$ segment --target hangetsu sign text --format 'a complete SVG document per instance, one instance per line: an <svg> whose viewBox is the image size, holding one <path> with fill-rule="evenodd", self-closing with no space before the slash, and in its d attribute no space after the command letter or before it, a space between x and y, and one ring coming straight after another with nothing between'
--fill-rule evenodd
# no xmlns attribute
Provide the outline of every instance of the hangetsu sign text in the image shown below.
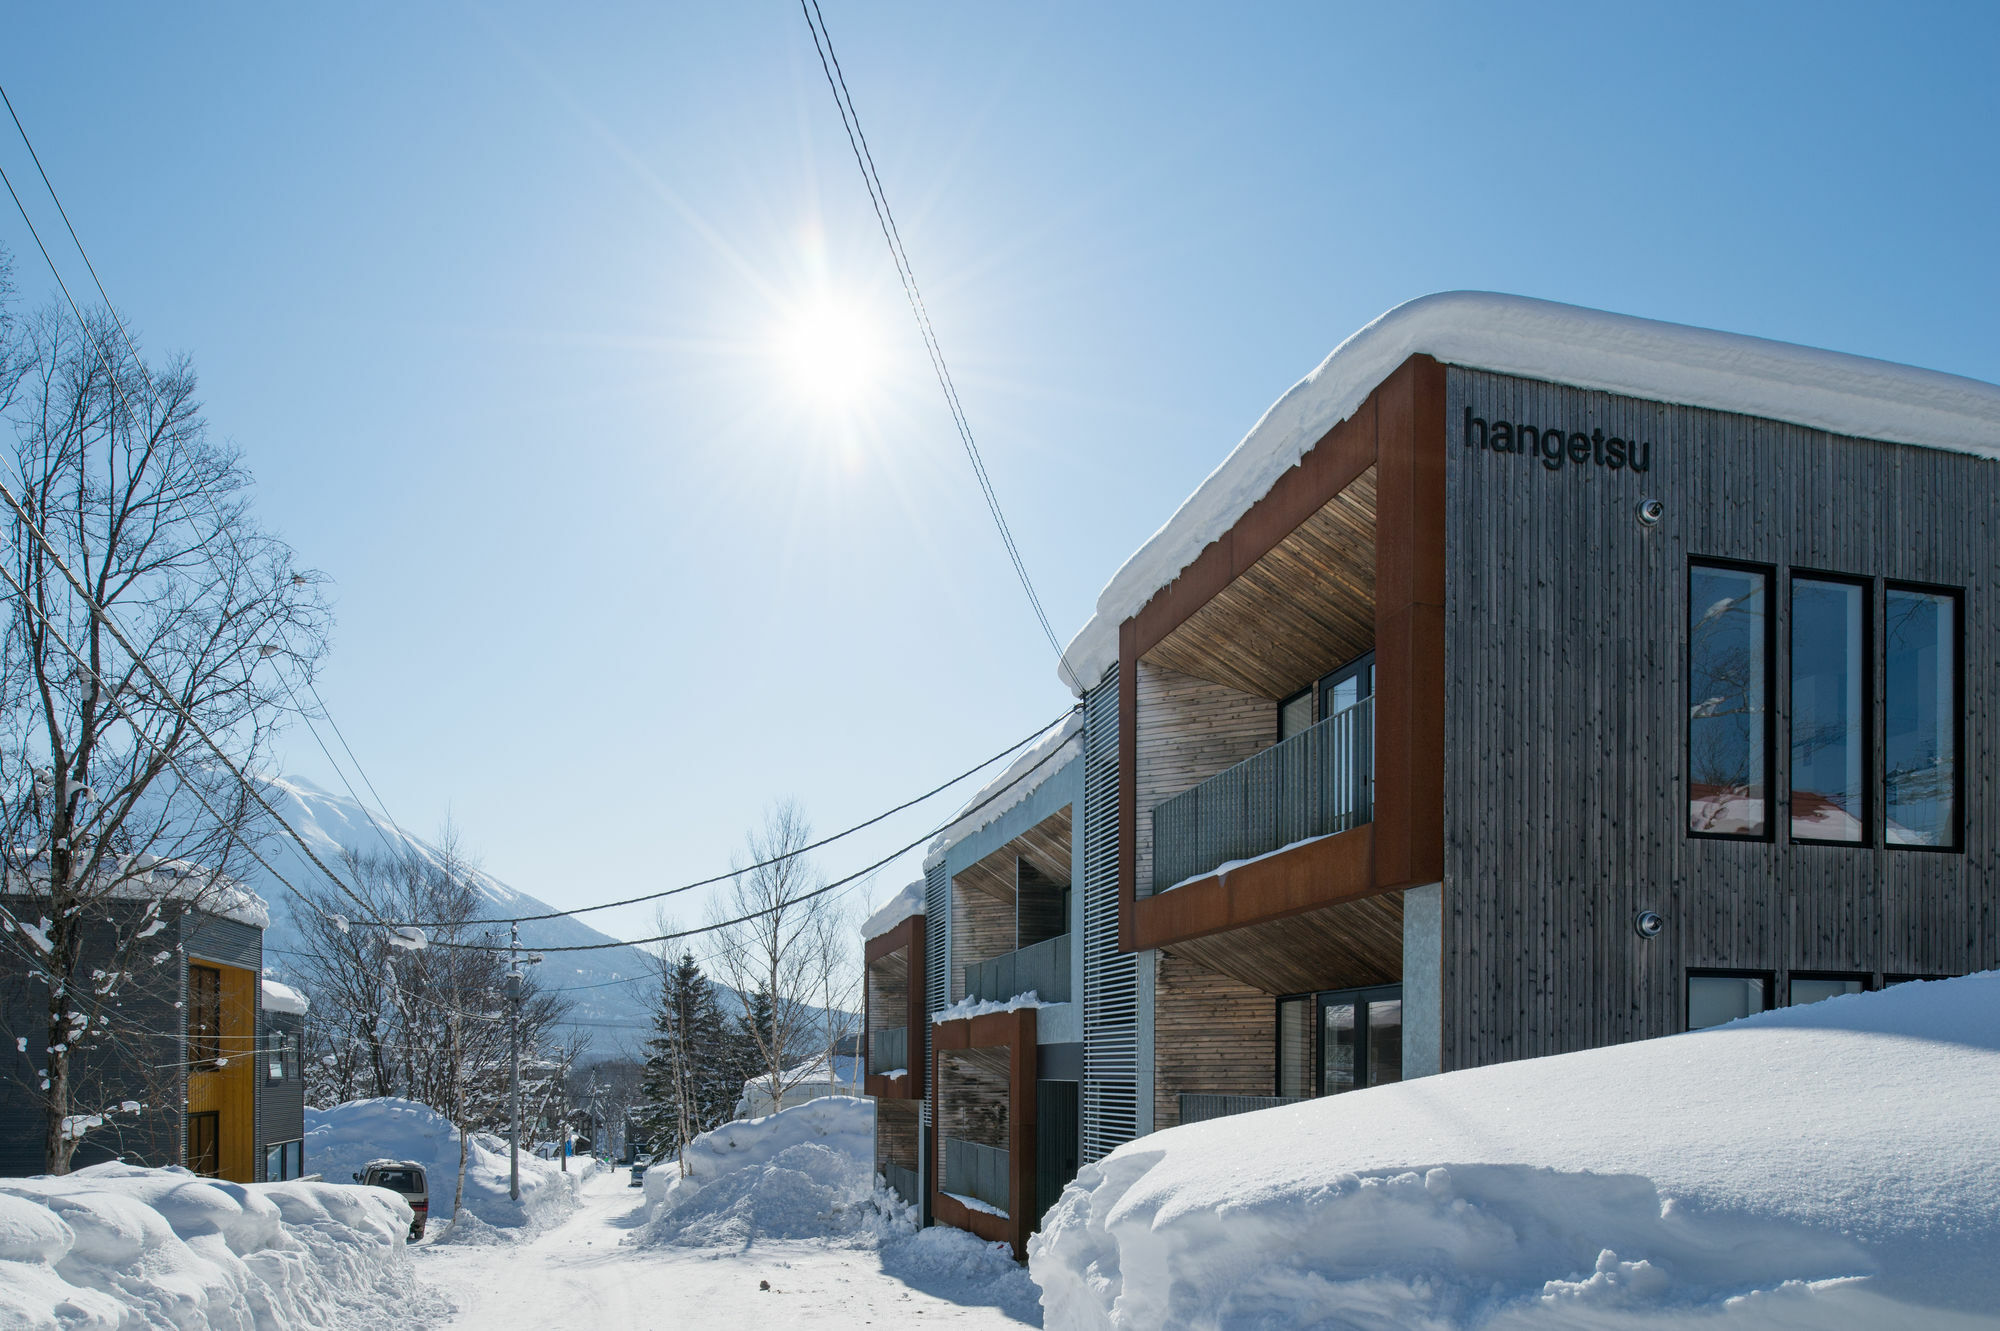
<svg viewBox="0 0 2000 1331"><path fill-rule="evenodd" d="M1464 414L1464 437L1465 447L1538 457L1545 468L1559 471L1565 464L1594 465L1614 470L1629 469L1636 474L1646 472L1650 466L1650 443L1606 436L1600 428L1585 432L1500 420L1489 422L1474 415L1469 405Z"/></svg>

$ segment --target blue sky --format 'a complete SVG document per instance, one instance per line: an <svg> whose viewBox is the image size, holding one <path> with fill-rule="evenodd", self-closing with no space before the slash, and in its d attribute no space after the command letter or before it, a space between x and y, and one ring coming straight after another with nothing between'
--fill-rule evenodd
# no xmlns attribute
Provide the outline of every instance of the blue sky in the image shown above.
<svg viewBox="0 0 2000 1331"><path fill-rule="evenodd" d="M991 529L915 335L796 6L711 6L38 7L10 13L0 72L112 294L150 348L194 355L213 426L240 445L259 480L259 514L334 580L340 626L321 689L398 821L430 831L449 813L494 873L552 902L582 905L718 870L771 797L793 795L829 830L911 795L1055 717L1068 702ZM1983 7L1722 6L866 6L822 3L990 474L1060 635L1081 626L1102 584L1280 394L1350 332L1403 299L1444 288L1492 288L1835 348L2000 381L1996 12ZM795 309L826 298L878 328L881 382L858 411L801 392L774 350ZM823 856L839 874L923 832L919 816ZM28 302L52 290L17 216L0 218ZM309 735L291 733L284 765L335 785ZM31 177L19 142L0 139L0 160L19 185ZM629 934L652 923L637 909L594 919Z"/></svg>

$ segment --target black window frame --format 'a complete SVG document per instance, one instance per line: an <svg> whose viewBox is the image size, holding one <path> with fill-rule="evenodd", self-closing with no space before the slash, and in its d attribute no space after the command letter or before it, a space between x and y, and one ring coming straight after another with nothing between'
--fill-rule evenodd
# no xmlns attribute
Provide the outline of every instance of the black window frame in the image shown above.
<svg viewBox="0 0 2000 1331"><path fill-rule="evenodd" d="M280 1029L270 1032L270 1043L265 1062L265 1081L267 1085L277 1084L295 1080L297 1061L295 1049L296 1041L291 1032ZM273 1072L271 1055L277 1055L277 1071Z"/></svg>
<svg viewBox="0 0 2000 1331"><path fill-rule="evenodd" d="M1757 969L1706 967L1689 967L1684 971L1682 1014L1683 1032L1717 1029L1713 1026L1695 1027L1690 1024L1691 981L1697 978L1759 979L1762 983L1764 1003L1761 1012L1773 1011L1777 975L1770 969ZM1733 839L1749 840L1741 837Z"/></svg>
<svg viewBox="0 0 2000 1331"><path fill-rule="evenodd" d="M1874 972L1829 970L1800 969L1787 971L1785 975L1785 1007L1804 1005L1792 1002L1791 989L1792 983L1799 980L1814 981L1861 981L1861 993L1873 992L1878 988ZM1836 843L1844 845L1852 843Z"/></svg>
<svg viewBox="0 0 2000 1331"><path fill-rule="evenodd" d="M1681 714L1683 772L1680 820L1685 836L1702 840L1770 845L1776 841L1780 807L1775 753L1777 665L1777 592L1780 572L1777 565L1726 558L1690 555L1682 582L1684 606L1681 618L1683 680L1678 704ZM1765 791L1765 825L1762 834L1698 831L1691 826L1689 811L1692 806L1692 717L1688 712L1693 674L1692 575L1697 567L1760 574L1766 579L1764 666L1763 772ZM1783 805L1788 822L1789 798Z"/></svg>
<svg viewBox="0 0 2000 1331"><path fill-rule="evenodd" d="M1859 849L1873 848L1877 843L1878 805L1886 808L1886 790L1878 800L1877 789L1883 784L1876 770L1876 744L1886 718L1886 709L1876 706L1881 681L1886 681L1886 665L1875 643L1875 623L1879 608L1886 605L1886 594L1878 591L1876 577L1787 565L1785 572L1786 590L1785 691L1783 713L1786 734L1783 820L1789 844ZM1862 750L1861 811L1862 837L1858 840L1838 840L1793 836L1791 801L1795 788L1792 766L1792 739L1797 710L1792 692L1796 668L1794 600L1794 585L1801 580L1858 587L1863 593L1861 665L1862 669L1860 740Z"/></svg>
<svg viewBox="0 0 2000 1331"><path fill-rule="evenodd" d="M1310 1099L1329 1098L1324 1090L1325 1064L1324 1009L1329 1002L1347 1002L1356 1005L1357 1090L1366 1089L1367 1062L1368 1006L1376 1001L1403 1000L1403 983L1396 983L1332 990L1309 991L1277 996L1273 1006L1274 1056L1273 1093L1285 1097L1282 1080L1284 1064L1282 1010L1287 1002L1303 1002L1307 1011L1307 1027L1311 1044Z"/></svg>
<svg viewBox="0 0 2000 1331"><path fill-rule="evenodd" d="M1357 704L1363 698L1372 698L1374 691L1375 650L1372 648L1323 675L1312 687L1315 694L1315 723L1329 719L1335 714L1328 701L1328 694L1340 683L1351 676L1365 672L1367 689L1357 699Z"/></svg>
<svg viewBox="0 0 2000 1331"><path fill-rule="evenodd" d="M219 1178L221 1167L220 1112L215 1110L189 1111L185 1114L184 1148L185 1167L200 1177ZM202 1173L194 1150L198 1127L205 1127L212 1154L213 1173Z"/></svg>
<svg viewBox="0 0 2000 1331"><path fill-rule="evenodd" d="M1882 699L1879 739L1882 750L1882 844L1885 849L1940 854L1964 854L1966 838L1965 793L1966 649L1965 588L1904 579L1884 578L1881 599L1881 612L1885 619L1882 637L1881 689ZM1887 659L1888 634L1886 620L1889 596L1895 590L1950 598L1953 604L1953 746L1953 836L1950 844L1934 845L1890 841L1887 835L1888 793L1886 788L1887 766L1887 718L1889 709Z"/></svg>
<svg viewBox="0 0 2000 1331"><path fill-rule="evenodd" d="M224 1003L222 970L219 966L190 962L186 969L186 1033L187 1063L191 1069L205 1069L220 1066L223 1058L223 1013ZM213 977L213 1008L197 992L197 975ZM212 1016L212 1023L204 1019L204 1012Z"/></svg>
<svg viewBox="0 0 2000 1331"><path fill-rule="evenodd" d="M1933 982L1960 977L1942 973L1920 972L1905 973L1901 972L1884 972L1881 978L1880 988L1884 989L1899 984L1911 982Z"/></svg>

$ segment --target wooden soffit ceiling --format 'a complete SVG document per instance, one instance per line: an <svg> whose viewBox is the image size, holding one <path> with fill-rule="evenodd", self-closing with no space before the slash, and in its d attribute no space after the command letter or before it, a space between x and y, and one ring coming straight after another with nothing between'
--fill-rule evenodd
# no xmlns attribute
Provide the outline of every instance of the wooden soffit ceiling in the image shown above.
<svg viewBox="0 0 2000 1331"><path fill-rule="evenodd" d="M1372 465L1144 656L1149 663L1277 701L1293 694L1332 669L1369 651L1375 643L1376 468Z"/></svg>
<svg viewBox="0 0 2000 1331"><path fill-rule="evenodd" d="M1402 979L1403 898L1401 892L1390 892L1275 920L1174 943L1165 950L1274 995L1397 983Z"/></svg>
<svg viewBox="0 0 2000 1331"><path fill-rule="evenodd" d="M955 874L954 881L958 885L979 890L1011 905L1016 895L1016 858L1026 860L1045 878L1055 884L1067 886L1071 883L1072 809L1066 805L1028 830Z"/></svg>

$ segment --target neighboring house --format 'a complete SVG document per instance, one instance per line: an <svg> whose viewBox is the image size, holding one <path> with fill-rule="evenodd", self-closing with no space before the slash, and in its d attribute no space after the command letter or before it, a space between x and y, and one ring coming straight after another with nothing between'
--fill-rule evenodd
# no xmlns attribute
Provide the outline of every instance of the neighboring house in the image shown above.
<svg viewBox="0 0 2000 1331"><path fill-rule="evenodd" d="M305 1096L301 1061L309 1002L302 993L267 977L261 983L259 1047L262 1051L257 1116L264 1182L300 1178L305 1172L303 1154Z"/></svg>
<svg viewBox="0 0 2000 1331"><path fill-rule="evenodd" d="M79 1091L72 1108L79 1116L105 1113L106 1123L86 1136L73 1159L74 1168L115 1158L153 1166L182 1165L197 1173L245 1183L302 1174L303 1103L298 1054L306 1004L298 994L261 980L266 904L244 886L179 861L157 861L106 903L84 944L84 965L118 954L117 938L145 940L142 948L126 950L136 965L133 978L104 999L116 1038L73 1060ZM41 1105L21 1083L45 1062L46 992L28 965L0 973L0 1019L16 1047L1 1055L17 1061L0 1080L0 1176L43 1172ZM47 897L9 893L0 902L14 919L29 923L45 916Z"/></svg>
<svg viewBox="0 0 2000 1331"><path fill-rule="evenodd" d="M861 1094L862 1078L860 1060L851 1053L836 1053L831 1071L824 1054L788 1069L783 1078L784 1089L777 1103L773 1103L768 1078L752 1078L745 1081L742 1094L733 1110L735 1118L756 1118L826 1096Z"/></svg>
<svg viewBox="0 0 2000 1331"><path fill-rule="evenodd" d="M979 793L932 847L924 863L926 877L869 922L866 942L870 1093L878 1098L878 1168L888 1182L938 1220L1014 1246L1017 1253L1078 1167L1084 1067L1081 1016L1075 998L1082 986L1082 958L1072 944L1081 927L1081 901L1071 888L1081 874L1072 822L1081 792L1080 715L1071 715Z"/></svg>
<svg viewBox="0 0 2000 1331"><path fill-rule="evenodd" d="M1530 300L1462 292L1412 301L1353 336L1280 401L1107 586L1062 671L1083 681L1073 826L1083 1160L1178 1123L1444 1071L1676 1033L1775 1005L2000 965L2000 887L1992 871L2000 814L1986 720L1999 700L2000 387L1904 366ZM934 875L926 932L933 955L950 933ZM945 974L932 954L928 1008L943 1005Z"/></svg>

